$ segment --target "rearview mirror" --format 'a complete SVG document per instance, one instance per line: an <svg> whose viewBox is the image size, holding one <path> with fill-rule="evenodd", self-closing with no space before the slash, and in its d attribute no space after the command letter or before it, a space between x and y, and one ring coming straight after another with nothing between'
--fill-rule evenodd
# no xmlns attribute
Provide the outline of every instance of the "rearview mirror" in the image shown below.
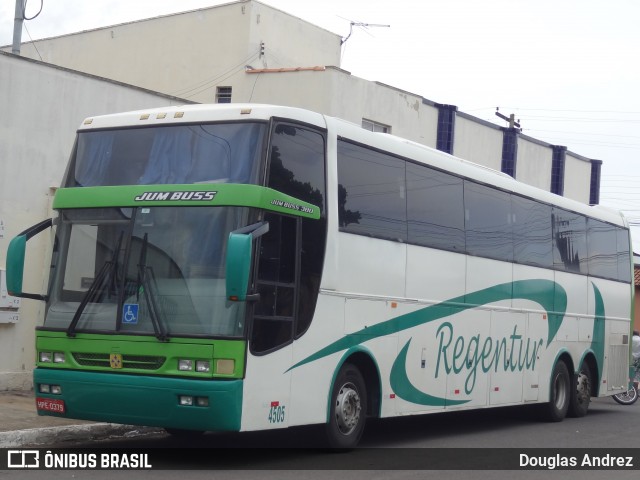
<svg viewBox="0 0 640 480"><path fill-rule="evenodd" d="M254 240L269 231L269 226L268 222L260 222L229 233L227 246L226 263L226 295L228 300L235 301L246 301L248 296L247 294L252 262L252 246Z"/></svg>
<svg viewBox="0 0 640 480"><path fill-rule="evenodd" d="M47 219L33 226L22 232L12 239L7 249L6 268L6 276L7 290L10 295L17 297L34 299L39 300L47 300L45 295L26 293L22 291L23 285L24 269L24 265L26 253L26 244L29 239L34 236L53 225L53 219Z"/></svg>

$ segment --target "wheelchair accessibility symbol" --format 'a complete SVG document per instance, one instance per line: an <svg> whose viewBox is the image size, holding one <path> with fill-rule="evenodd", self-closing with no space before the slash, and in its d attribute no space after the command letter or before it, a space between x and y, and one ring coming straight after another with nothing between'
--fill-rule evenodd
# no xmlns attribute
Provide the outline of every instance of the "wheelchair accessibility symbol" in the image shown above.
<svg viewBox="0 0 640 480"><path fill-rule="evenodd" d="M126 302L123 306L123 310L122 323L128 325L138 325L138 314L139 304L126 304Z"/></svg>

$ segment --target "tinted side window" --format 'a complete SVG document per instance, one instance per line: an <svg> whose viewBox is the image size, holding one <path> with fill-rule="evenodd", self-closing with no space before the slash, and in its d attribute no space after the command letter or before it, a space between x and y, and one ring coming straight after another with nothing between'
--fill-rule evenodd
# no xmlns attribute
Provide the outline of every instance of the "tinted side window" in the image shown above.
<svg viewBox="0 0 640 480"><path fill-rule="evenodd" d="M631 272L632 270L630 244L629 231L619 227L616 229L617 233L617 262L618 266L617 270L618 274L617 278L622 281L630 284L632 276Z"/></svg>
<svg viewBox="0 0 640 480"><path fill-rule="evenodd" d="M514 262L546 268L551 268L553 264L552 243L552 227L551 220L552 210L551 206L539 203L532 200L513 195L512 200L514 256Z"/></svg>
<svg viewBox="0 0 640 480"><path fill-rule="evenodd" d="M463 253L465 249L463 194L463 180L457 177L440 172L424 166L413 164L408 162L406 166L407 170L407 204L408 238L409 243L448 250Z"/></svg>
<svg viewBox="0 0 640 480"><path fill-rule="evenodd" d="M321 211L324 212L325 187L324 138L320 133L303 128L286 124L277 124L271 137L271 150L268 186L282 192L320 207Z"/></svg>
<svg viewBox="0 0 640 480"><path fill-rule="evenodd" d="M404 160L353 144L339 140L338 147L338 182L339 224L342 231L395 240L406 241L407 235L406 216L405 165Z"/></svg>
<svg viewBox="0 0 640 480"><path fill-rule="evenodd" d="M588 231L588 267L589 275L597 276L612 279L617 279L618 275L617 242L617 227L594 219L588 219L587 223Z"/></svg>
<svg viewBox="0 0 640 480"><path fill-rule="evenodd" d="M469 254L506 261L513 261L513 251L510 194L471 182L465 181L464 193L466 240L466 249Z"/></svg>
<svg viewBox="0 0 640 480"><path fill-rule="evenodd" d="M586 219L581 215L563 210L558 208L553 208L553 229L554 267L561 270L565 270L570 272L587 273Z"/></svg>
<svg viewBox="0 0 640 480"><path fill-rule="evenodd" d="M317 131L284 123L275 124L272 134L268 186L282 192L320 207L322 217L318 220L302 219L302 227L300 262L300 285L299 294L301 299L298 303L295 330L297 336L301 335L308 327L313 317L319 289L325 251L326 236L325 177L325 144L323 135Z"/></svg>

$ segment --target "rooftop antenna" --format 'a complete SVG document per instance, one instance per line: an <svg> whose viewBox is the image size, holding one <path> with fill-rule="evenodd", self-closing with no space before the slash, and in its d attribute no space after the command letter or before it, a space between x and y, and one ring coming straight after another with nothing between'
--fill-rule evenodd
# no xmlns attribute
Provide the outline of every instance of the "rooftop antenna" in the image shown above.
<svg viewBox="0 0 640 480"><path fill-rule="evenodd" d="M349 39L353 32L353 27L360 27L365 30L369 27L390 27L390 25L384 24L373 24L353 21L348 19L344 18L344 20L348 20L350 23L350 29L349 33L346 37L341 40L341 45L345 44L348 39ZM339 17L342 18L344 17Z"/></svg>

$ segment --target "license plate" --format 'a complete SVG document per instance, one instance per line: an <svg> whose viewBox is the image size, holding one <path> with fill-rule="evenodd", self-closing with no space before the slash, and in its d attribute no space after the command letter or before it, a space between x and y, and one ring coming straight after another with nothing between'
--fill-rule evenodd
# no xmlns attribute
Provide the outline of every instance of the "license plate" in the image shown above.
<svg viewBox="0 0 640 480"><path fill-rule="evenodd" d="M40 410L58 413L65 414L65 407L64 400L58 399L52 399L48 398L36 397L36 403L37 409Z"/></svg>

